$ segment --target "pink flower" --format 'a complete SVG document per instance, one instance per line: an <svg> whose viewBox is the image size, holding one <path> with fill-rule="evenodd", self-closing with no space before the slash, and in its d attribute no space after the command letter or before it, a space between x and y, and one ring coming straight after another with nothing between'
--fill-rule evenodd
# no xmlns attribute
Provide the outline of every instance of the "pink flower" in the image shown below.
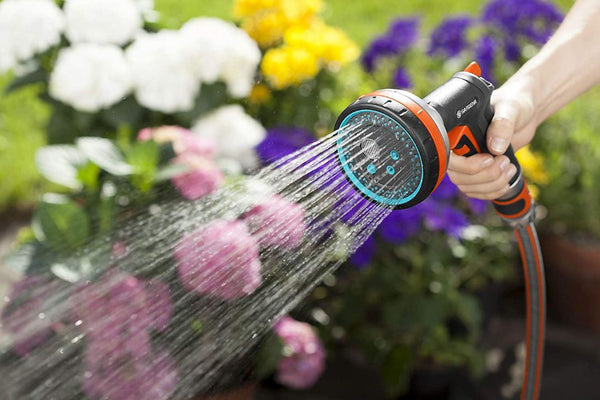
<svg viewBox="0 0 600 400"><path fill-rule="evenodd" d="M148 350L149 342L149 332L152 328L162 332L169 323L172 312L172 305L167 285L159 281L142 281L129 274L111 270L105 273L99 281L81 286L72 297L73 306L81 327L87 334L89 339L98 340L108 349L124 349L131 345L134 353L141 354Z"/></svg>
<svg viewBox="0 0 600 400"><path fill-rule="evenodd" d="M219 297L228 300L234 299L251 294L261 283L261 264L259 258L258 245L249 233L244 222L240 221L234 221L216 220L204 227L182 238L175 250L174 256L178 263L178 272L183 285L189 290L197 293Z"/></svg>
<svg viewBox="0 0 600 400"><path fill-rule="evenodd" d="M149 352L139 357L124 355L115 360L108 355L98 358L90 358L90 352L86 351L85 367L83 377L83 390L89 397L116 400L162 400L170 397L176 388L177 380L177 372L174 360L165 352Z"/></svg>
<svg viewBox="0 0 600 400"><path fill-rule="evenodd" d="M325 364L325 353L324 348L319 338L313 328L308 324L297 321L285 315L277 322L273 328L274 332L280 337L284 344L284 354L286 354L279 362L275 379L282 384L295 389L303 389L312 386L318 379L324 370Z"/></svg>
<svg viewBox="0 0 600 400"><path fill-rule="evenodd" d="M216 190L222 182L224 178L223 174L212 160L192 153L184 153L174 159L174 163L186 166L191 170L175 177L170 180L179 191L183 197L189 200L195 200L205 196Z"/></svg>
<svg viewBox="0 0 600 400"><path fill-rule="evenodd" d="M138 136L138 141L144 141L153 140L158 143L172 143L175 153L179 155L186 153L190 153L211 158L213 157L216 149L216 143L209 138L197 135L190 130L177 126L162 126L155 128L145 128L139 131Z"/></svg>
<svg viewBox="0 0 600 400"><path fill-rule="evenodd" d="M52 334L54 325L60 320L61 307L52 307L51 300L52 294L58 290L60 283L51 281L39 275L32 275L24 278L13 286L8 303L1 316L2 326L6 331L14 336L13 349L19 356L25 356L48 340Z"/></svg>
<svg viewBox="0 0 600 400"><path fill-rule="evenodd" d="M249 227L252 235L256 237L260 245L265 248L271 246L290 250L296 247L301 243L306 231L306 226L304 221L305 211L300 205L293 203L278 195L273 195L269 199L253 208L245 214L244 218Z"/></svg>

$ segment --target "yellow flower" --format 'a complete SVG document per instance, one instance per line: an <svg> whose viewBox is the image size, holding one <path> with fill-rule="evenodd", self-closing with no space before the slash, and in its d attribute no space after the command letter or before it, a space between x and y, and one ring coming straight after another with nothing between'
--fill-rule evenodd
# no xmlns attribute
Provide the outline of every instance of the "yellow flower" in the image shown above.
<svg viewBox="0 0 600 400"><path fill-rule="evenodd" d="M543 159L539 155L534 153L530 150L529 146L525 146L516 153L517 158L523 169L524 175L532 182L540 184L544 184L548 182L549 178L545 170L543 163Z"/></svg>
<svg viewBox="0 0 600 400"><path fill-rule="evenodd" d="M242 19L241 25L244 30L264 48L276 45L283 37L286 31L292 27L309 25L322 8L322 0L236 0L234 7L234 15L238 18Z"/></svg>
<svg viewBox="0 0 600 400"><path fill-rule="evenodd" d="M233 13L236 18L242 18L250 16L257 13L262 13L270 10L276 8L280 1L278 0L236 0L234 4Z"/></svg>
<svg viewBox="0 0 600 400"><path fill-rule="evenodd" d="M298 84L315 76L319 71L319 59L313 54L302 47L288 46L285 45L281 47L270 49L264 55L261 65L262 72L274 88L281 89Z"/></svg>
<svg viewBox="0 0 600 400"><path fill-rule="evenodd" d="M266 48L278 44L282 39L283 33L287 27L287 22L284 15L280 12L266 12L268 13L256 14L245 19L244 19L241 26L248 34L251 37L263 48Z"/></svg>
<svg viewBox="0 0 600 400"><path fill-rule="evenodd" d="M267 85L260 83L254 85L248 99L250 103L258 104L262 104L270 100L272 96L270 90Z"/></svg>
<svg viewBox="0 0 600 400"><path fill-rule="evenodd" d="M294 27L289 29L286 33L284 37L286 43L292 46L302 47L313 53L321 62L331 68L335 68L346 64L356 59L360 53L358 46L341 30L327 25L320 21L316 21L308 27Z"/></svg>

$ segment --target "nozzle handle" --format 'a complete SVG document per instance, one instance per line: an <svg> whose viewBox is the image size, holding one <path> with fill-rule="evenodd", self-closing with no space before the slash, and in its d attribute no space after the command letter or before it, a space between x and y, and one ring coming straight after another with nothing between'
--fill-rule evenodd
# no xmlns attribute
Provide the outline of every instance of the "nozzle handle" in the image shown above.
<svg viewBox="0 0 600 400"><path fill-rule="evenodd" d="M448 132L448 137L450 148L456 155L469 156L479 153L490 153L486 142L487 130L495 113L490 103L494 88L492 84L480 76L480 70L476 64L471 64L466 70L457 73L445 83L424 98L440 115ZM515 174L510 181L510 190L506 195L493 201L493 205L502 218L510 222L529 214L532 208L532 200L523 177L521 168L511 145L504 154L517 169Z"/></svg>

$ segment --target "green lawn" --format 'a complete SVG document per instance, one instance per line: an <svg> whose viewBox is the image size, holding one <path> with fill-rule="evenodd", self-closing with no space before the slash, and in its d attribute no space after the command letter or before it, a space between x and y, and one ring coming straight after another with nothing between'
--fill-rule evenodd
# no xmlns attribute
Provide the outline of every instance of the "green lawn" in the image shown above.
<svg viewBox="0 0 600 400"><path fill-rule="evenodd" d="M40 179L33 164L34 151L44 143L43 128L48 117L47 109L36 100L34 88L9 95L0 95L0 212L8 207L30 202L35 200L39 192ZM323 15L327 22L343 29L360 45L364 46L376 35L384 31L391 20L401 15L420 15L424 26L429 28L448 15L461 12L475 14L479 12L484 2L475 0L458 0L447 2L436 0L393 1L387 0L326 0L326 8ZM155 0L156 7L161 15L161 23L164 27L177 28L185 21L196 16L212 16L230 19L233 0ZM0 76L0 94L7 82L7 77ZM573 3L569 0L561 0L557 2L566 8Z"/></svg>

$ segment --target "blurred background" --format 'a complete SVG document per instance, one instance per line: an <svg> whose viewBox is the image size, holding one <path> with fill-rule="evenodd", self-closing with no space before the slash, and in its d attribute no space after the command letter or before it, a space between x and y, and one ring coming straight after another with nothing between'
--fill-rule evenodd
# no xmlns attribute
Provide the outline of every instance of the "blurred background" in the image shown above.
<svg viewBox="0 0 600 400"><path fill-rule="evenodd" d="M55 1L47 11L12 7L20 0L2 0L0 8L0 60L0 256L9 256L26 244L50 248L74 236L102 234L129 208L145 206L155 200L161 188L171 185L183 199L195 200L218 186L217 178L200 168L184 183L169 167L172 157L143 142L176 144L174 127L215 138L218 144L214 164L227 179L252 172L330 132L337 115L358 96L378 88L398 87L423 96L473 60L480 62L486 78L498 86L538 50L556 28L573 2L566 0L415 1L271 0L172 0L136 1L140 15L131 19L125 6L111 31L87 32L84 26L98 22L93 9L76 8L75 1ZM518 397L523 367L525 320L523 283L515 241L487 204L465 199L448 181L421 207L392 213L365 244L333 275L327 276L291 316L308 325L325 356L313 361L311 380L283 379L278 362L285 357L285 344L265 345L266 359L259 357L256 378L226 398L287 399L509 399ZM532 144L518 153L538 204L538 224L547 268L549 306L547 348L541 399L600 398L596 379L600 372L600 196L596 186L600 179L600 88L593 89L542 124ZM12 267L7 260L0 271L0 297L9 292L11 283L30 270ZM213 17L236 25L211 24L197 17ZM223 64L208 65L205 49ZM87 146L81 137L102 139ZM20 11L32 18L15 19Z"/></svg>

